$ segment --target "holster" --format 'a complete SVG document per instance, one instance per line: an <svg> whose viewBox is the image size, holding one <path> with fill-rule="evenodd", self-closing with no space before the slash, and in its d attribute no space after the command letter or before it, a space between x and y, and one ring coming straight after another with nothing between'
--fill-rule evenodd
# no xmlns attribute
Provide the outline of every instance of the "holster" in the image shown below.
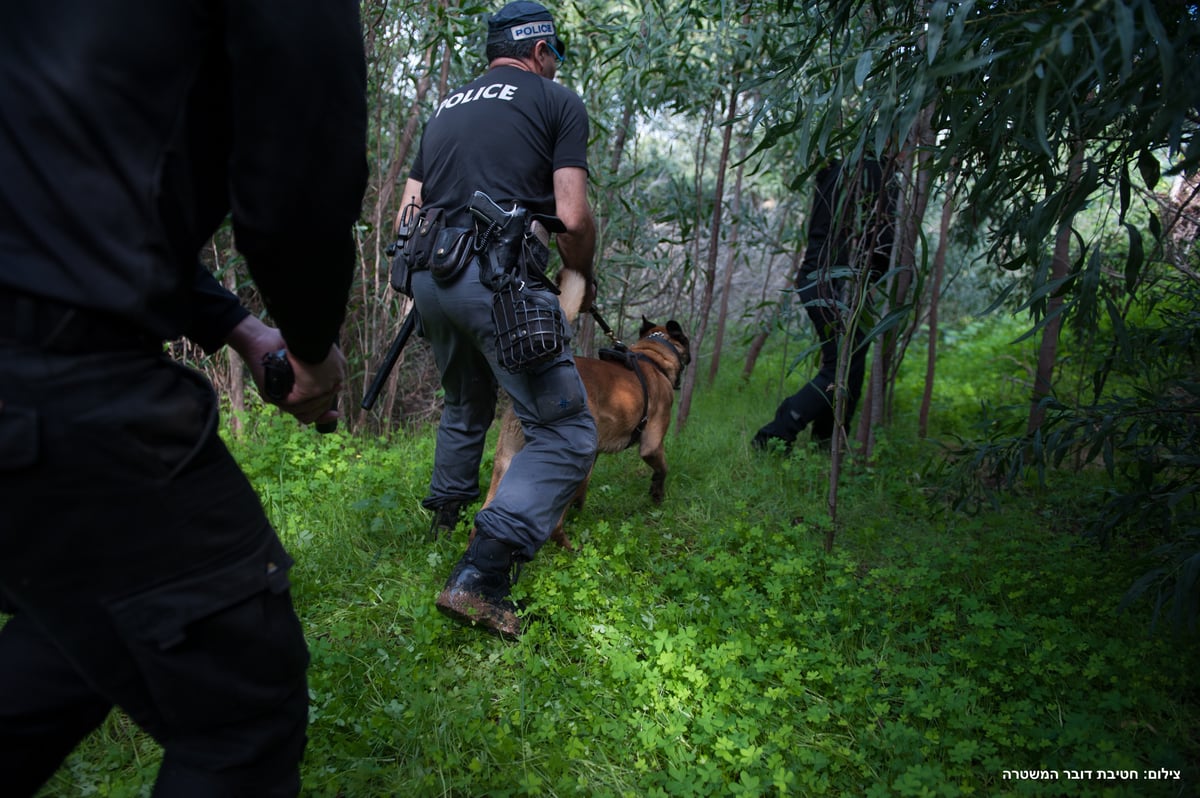
<svg viewBox="0 0 1200 798"><path fill-rule="evenodd" d="M553 296L559 291L545 274L550 249L530 230L532 221L527 210L515 204L510 210L502 209L483 192L476 192L470 208L476 222L475 249L481 258L480 281L494 292L493 321L496 333L496 357L500 366L511 373L525 372L551 361L565 351L569 337L558 303Z"/></svg>
<svg viewBox="0 0 1200 798"><path fill-rule="evenodd" d="M535 220L526 209L516 204L509 210L504 210L482 192L476 191L469 209L476 221L475 249L481 258L480 282L494 291L513 281L526 283L558 293L557 286L544 274L550 258L548 246L534 231ZM540 230L545 236L545 227Z"/></svg>
<svg viewBox="0 0 1200 798"><path fill-rule="evenodd" d="M482 283L495 291L515 279L520 279L527 214L525 209L515 206L504 224L491 223L485 226L477 222L477 248L483 260L480 277Z"/></svg>

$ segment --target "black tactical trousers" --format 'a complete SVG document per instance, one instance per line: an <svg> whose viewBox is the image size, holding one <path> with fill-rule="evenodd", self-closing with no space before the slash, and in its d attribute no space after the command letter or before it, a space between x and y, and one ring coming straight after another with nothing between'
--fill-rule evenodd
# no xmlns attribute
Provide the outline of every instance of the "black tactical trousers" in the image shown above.
<svg viewBox="0 0 1200 798"><path fill-rule="evenodd" d="M288 591L289 558L269 524L255 493L217 435L216 396L204 378L160 355L144 351L46 352L0 329L0 605L10 616L0 632L0 791L10 797L32 795L83 737L100 724L114 705L162 744L164 754L154 796L294 796L299 792L299 764L306 741L308 652Z"/></svg>
<svg viewBox="0 0 1200 798"><path fill-rule="evenodd" d="M802 282L797 298L803 303L819 339L820 363L817 373L796 393L784 399L776 410L775 417L758 431L756 438L762 443L769 439L780 439L791 445L802 430L809 426L812 439L823 443L832 437L834 428L834 393L839 348L845 332L841 311L836 304L836 293L846 281L830 282L816 280ZM860 397L864 379L869 345L865 340L865 331L859 326L854 333L854 346L847 374L844 427L848 429Z"/></svg>

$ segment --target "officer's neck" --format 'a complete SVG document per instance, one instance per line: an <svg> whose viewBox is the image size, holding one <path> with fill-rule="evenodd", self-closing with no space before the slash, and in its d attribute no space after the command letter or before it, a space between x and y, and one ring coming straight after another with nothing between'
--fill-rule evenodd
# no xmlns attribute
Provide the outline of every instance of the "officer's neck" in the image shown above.
<svg viewBox="0 0 1200 798"><path fill-rule="evenodd" d="M519 59L511 57L500 57L491 61L489 65L489 69L493 69L502 66L512 66L530 72L537 74L537 71L528 60Z"/></svg>

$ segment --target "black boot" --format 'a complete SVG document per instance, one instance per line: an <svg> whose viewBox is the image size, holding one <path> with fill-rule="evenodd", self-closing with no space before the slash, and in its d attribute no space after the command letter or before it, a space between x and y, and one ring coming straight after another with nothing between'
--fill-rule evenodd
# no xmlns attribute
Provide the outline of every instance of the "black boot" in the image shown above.
<svg viewBox="0 0 1200 798"><path fill-rule="evenodd" d="M508 597L513 580L511 574L514 563L514 548L500 541L477 535L454 568L443 590L436 599L437 609L451 619L473 626L480 625L486 631L504 638L515 639L521 634L521 624L516 614L518 607Z"/></svg>
<svg viewBox="0 0 1200 798"><path fill-rule="evenodd" d="M463 503L451 500L433 509L434 513L429 532L428 538L431 542L436 540L443 535L450 536L456 528L461 518Z"/></svg>

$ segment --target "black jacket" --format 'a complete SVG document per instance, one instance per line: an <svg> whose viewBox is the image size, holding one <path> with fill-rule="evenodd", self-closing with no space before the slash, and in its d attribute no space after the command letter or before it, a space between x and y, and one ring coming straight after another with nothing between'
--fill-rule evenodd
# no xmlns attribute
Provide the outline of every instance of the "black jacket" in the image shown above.
<svg viewBox="0 0 1200 798"><path fill-rule="evenodd" d="M162 339L187 334L208 345L236 315L229 296L197 265L197 252L231 210L237 246L294 355L312 363L323 359L342 322L354 261L352 233L365 187L365 67L356 0L106 0L39 0L0 3L0 289L36 295L119 317Z"/></svg>
<svg viewBox="0 0 1200 798"><path fill-rule="evenodd" d="M844 169L841 161L836 160L818 172L808 223L808 238L800 271L801 275L841 266L858 267L867 266L877 277L887 271L895 232L896 192L890 171L886 175L879 161L864 159L858 168Z"/></svg>

